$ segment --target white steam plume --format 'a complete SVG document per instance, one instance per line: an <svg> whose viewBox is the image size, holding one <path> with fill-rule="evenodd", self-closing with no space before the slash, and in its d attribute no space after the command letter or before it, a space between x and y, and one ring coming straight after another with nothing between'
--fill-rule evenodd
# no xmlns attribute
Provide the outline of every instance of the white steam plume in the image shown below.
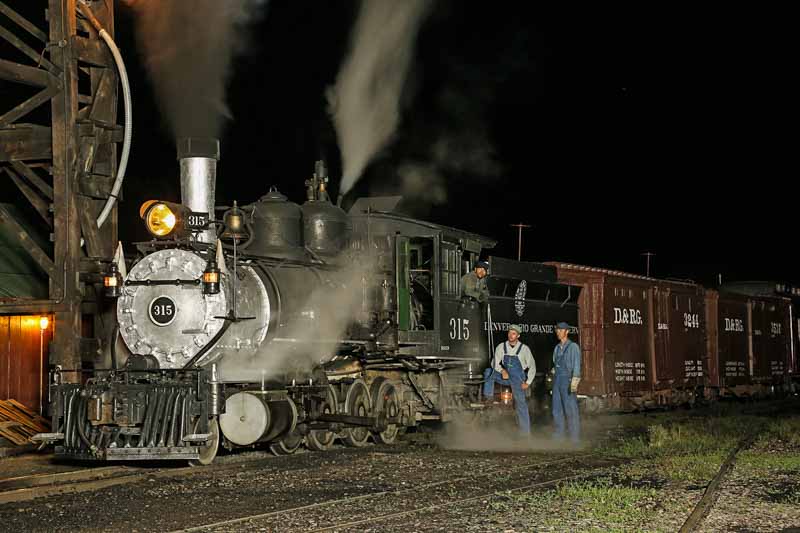
<svg viewBox="0 0 800 533"><path fill-rule="evenodd" d="M348 192L360 177L368 163L391 139L399 123L401 93L412 60L414 44L420 25L431 4L431 0L362 0L360 12L352 34L350 51L339 73L335 84L328 92L330 109L336 129L343 162L343 173L340 194Z"/></svg>

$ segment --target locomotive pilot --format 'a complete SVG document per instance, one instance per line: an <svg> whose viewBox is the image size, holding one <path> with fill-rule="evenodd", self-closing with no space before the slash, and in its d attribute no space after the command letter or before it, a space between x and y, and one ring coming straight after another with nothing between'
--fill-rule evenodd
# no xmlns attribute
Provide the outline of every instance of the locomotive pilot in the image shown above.
<svg viewBox="0 0 800 533"><path fill-rule="evenodd" d="M473 299L479 303L483 304L488 303L489 297L489 292L486 283L486 278L489 268L489 262L480 260L474 264L474 271L464 275L461 280L461 290L462 296Z"/></svg>
<svg viewBox="0 0 800 533"><path fill-rule="evenodd" d="M565 426L565 417L571 441L577 445L579 441L580 431L580 422L577 398L577 391L581 378L581 350L577 343L573 342L569 339L569 332L570 326L565 322L559 322L556 326L556 335L559 341L553 351L553 361L554 377L552 395L552 412L555 428L555 437L559 439L564 438Z"/></svg>
<svg viewBox="0 0 800 533"><path fill-rule="evenodd" d="M517 325L510 325L508 332L508 340L500 344L496 347L491 367L486 369L484 373L485 380L483 390L484 398L488 400L493 398L495 382L511 386L520 433L526 435L530 434L530 420L525 391L529 388L534 379L536 371L535 361L530 349L518 339L522 328Z"/></svg>

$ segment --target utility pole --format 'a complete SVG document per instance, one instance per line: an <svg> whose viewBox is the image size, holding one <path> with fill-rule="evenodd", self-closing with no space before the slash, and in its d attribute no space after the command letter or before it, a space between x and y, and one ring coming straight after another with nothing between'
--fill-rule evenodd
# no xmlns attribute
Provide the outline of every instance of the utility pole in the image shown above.
<svg viewBox="0 0 800 533"><path fill-rule="evenodd" d="M521 259L522 237L522 230L530 228L533 226L525 224L518 223L516 224L510 224L510 226L518 229L518 261L522 260Z"/></svg>
<svg viewBox="0 0 800 533"><path fill-rule="evenodd" d="M646 276L650 278L650 267L651 257L655 256L657 254L648 251L641 254L639 254L646 257Z"/></svg>

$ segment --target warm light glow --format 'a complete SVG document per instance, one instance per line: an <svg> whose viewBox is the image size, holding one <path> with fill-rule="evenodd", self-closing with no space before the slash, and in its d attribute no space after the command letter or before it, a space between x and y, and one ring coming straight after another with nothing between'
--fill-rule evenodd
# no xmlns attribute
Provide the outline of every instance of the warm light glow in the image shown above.
<svg viewBox="0 0 800 533"><path fill-rule="evenodd" d="M105 276L104 279L104 286L107 287L115 287L118 285L118 281L116 276Z"/></svg>
<svg viewBox="0 0 800 533"><path fill-rule="evenodd" d="M509 390L503 390L501 393L500 398L501 396L501 402L504 404L510 404L513 398L512 392Z"/></svg>
<svg viewBox="0 0 800 533"><path fill-rule="evenodd" d="M48 329L49 325L49 318L45 316L41 316L39 320L39 326L41 330L45 330Z"/></svg>
<svg viewBox="0 0 800 533"><path fill-rule="evenodd" d="M175 213L166 205L161 203L157 203L148 210L146 216L146 226L149 232L155 236L160 237L167 236L175 227L177 220Z"/></svg>
<svg viewBox="0 0 800 533"><path fill-rule="evenodd" d="M218 283L219 281L219 272L213 271L208 271L203 273L203 282L208 283Z"/></svg>

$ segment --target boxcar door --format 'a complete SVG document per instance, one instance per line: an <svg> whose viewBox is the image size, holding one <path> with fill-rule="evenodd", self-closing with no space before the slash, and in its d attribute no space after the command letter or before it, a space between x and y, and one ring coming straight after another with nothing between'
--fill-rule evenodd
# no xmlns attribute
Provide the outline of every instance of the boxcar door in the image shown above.
<svg viewBox="0 0 800 533"><path fill-rule="evenodd" d="M722 388L748 384L749 380L748 357L749 353L747 323L747 305L745 301L727 300L721 297L718 304L718 335L720 386Z"/></svg>
<svg viewBox="0 0 800 533"><path fill-rule="evenodd" d="M650 323L648 293L647 289L637 284L606 284L604 301L605 331L605 360L613 379L615 393L643 393L649 389L647 368L650 360L649 335Z"/></svg>

